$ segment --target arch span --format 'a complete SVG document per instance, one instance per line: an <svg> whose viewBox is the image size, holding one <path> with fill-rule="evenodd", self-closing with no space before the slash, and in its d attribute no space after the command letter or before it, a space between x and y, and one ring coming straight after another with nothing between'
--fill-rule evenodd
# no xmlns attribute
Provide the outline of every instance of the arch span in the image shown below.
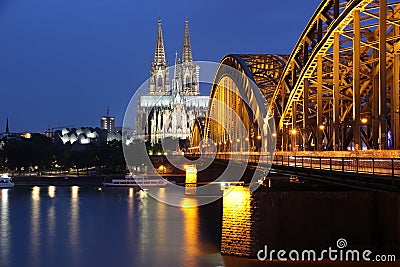
<svg viewBox="0 0 400 267"><path fill-rule="evenodd" d="M398 1L388 0L323 0L305 28L290 56L271 100L269 113L278 119L279 134L282 140L281 149L286 150L294 149L317 150L377 149L400 148L399 85L399 47L400 5Z"/></svg>
<svg viewBox="0 0 400 267"><path fill-rule="evenodd" d="M266 96L270 95L272 98L272 93L277 83L287 57L279 55L247 55L227 55L222 59L216 72L210 94L209 107L208 115L205 126L205 133L204 137L213 141L219 152L237 151L238 152L250 152L271 151L268 147L275 146L273 135L275 131L274 121L267 118L268 102Z"/></svg>

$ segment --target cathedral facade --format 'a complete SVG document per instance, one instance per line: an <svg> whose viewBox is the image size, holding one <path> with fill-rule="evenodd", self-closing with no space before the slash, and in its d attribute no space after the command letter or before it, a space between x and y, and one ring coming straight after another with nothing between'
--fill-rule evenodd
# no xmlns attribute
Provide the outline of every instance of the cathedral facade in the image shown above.
<svg viewBox="0 0 400 267"><path fill-rule="evenodd" d="M205 117L208 109L208 104L209 96L200 96L199 85L199 66L193 60L189 32L188 20L185 21L184 39L183 44L181 58L178 58L178 54L175 55L175 65L170 68L166 60L163 37L162 32L161 21L159 18L158 23L158 29L154 59L150 67L150 77L148 85L148 92L138 96L137 120L136 125L136 138L143 139L156 143L167 137L183 139L188 139L196 117ZM169 77L173 74L171 81Z"/></svg>

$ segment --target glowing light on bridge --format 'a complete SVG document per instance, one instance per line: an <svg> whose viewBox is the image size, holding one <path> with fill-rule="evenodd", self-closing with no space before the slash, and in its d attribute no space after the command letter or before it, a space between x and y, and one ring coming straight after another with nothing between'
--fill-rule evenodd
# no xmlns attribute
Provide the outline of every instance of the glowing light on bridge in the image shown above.
<svg viewBox="0 0 400 267"><path fill-rule="evenodd" d="M197 173L197 169L195 165L186 165L185 168L186 172L185 187L185 194L192 195L196 194Z"/></svg>
<svg viewBox="0 0 400 267"><path fill-rule="evenodd" d="M250 55L246 54L225 56L221 61L210 95L210 113L215 115L212 119L208 118L203 135L220 144L239 138L246 141L236 146L218 146L218 152L239 148L243 151L258 151L257 137L261 120L257 117L262 110L252 111L257 100L257 91L262 92L268 107L266 121L274 121L278 128L271 136L279 140L279 150L323 150L400 149L400 54L400 2L393 0L370 0L354 1L336 0L334 1L322 1L304 29L290 55ZM240 121L244 126L244 131L231 131ZM234 68L240 74L230 75L229 67ZM296 129L301 136L294 137L292 129ZM257 88L250 86L251 82L255 83ZM225 109L218 101L229 107ZM232 112L238 115L237 118L232 117Z"/></svg>

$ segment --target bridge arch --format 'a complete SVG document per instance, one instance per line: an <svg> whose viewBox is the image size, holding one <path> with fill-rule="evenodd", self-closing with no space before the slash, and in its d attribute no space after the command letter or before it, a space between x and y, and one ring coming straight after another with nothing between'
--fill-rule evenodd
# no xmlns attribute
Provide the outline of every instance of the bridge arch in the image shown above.
<svg viewBox="0 0 400 267"><path fill-rule="evenodd" d="M282 140L281 149L287 150L300 148L306 150L340 150L369 148L374 149L400 148L399 80L400 16L400 5L398 1L390 0L327 0L322 1L302 33L286 64L270 102L269 115L277 118L278 133Z"/></svg>
<svg viewBox="0 0 400 267"><path fill-rule="evenodd" d="M208 117L206 121L204 138L213 140L218 152L238 151L243 152L249 152L272 151L270 147L275 147L274 135L275 131L275 125L273 120L267 118L268 103L266 96L271 96L287 57L278 55L227 55L222 59L216 72L210 94ZM265 72L265 68L269 68L269 72Z"/></svg>
<svg viewBox="0 0 400 267"><path fill-rule="evenodd" d="M206 118L204 117L196 117L194 121L193 126L189 140L190 140L189 152L193 153L197 153L200 152L200 146L201 142L204 138L204 127L206 122Z"/></svg>

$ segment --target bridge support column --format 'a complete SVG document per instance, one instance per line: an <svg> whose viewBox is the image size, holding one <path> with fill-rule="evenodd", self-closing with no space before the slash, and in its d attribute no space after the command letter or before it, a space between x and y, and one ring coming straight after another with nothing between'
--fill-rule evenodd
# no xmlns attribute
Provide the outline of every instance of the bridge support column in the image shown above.
<svg viewBox="0 0 400 267"><path fill-rule="evenodd" d="M288 126L284 124L282 130L282 151L288 151Z"/></svg>
<svg viewBox="0 0 400 267"><path fill-rule="evenodd" d="M339 108L340 86L340 71L339 67L340 53L339 55L340 47L340 42L339 33L335 31L334 35L333 56L333 128L334 126L333 133L333 150L340 150L339 141L339 135L340 137L339 130L340 121L339 112ZM335 1L335 6L339 2Z"/></svg>
<svg viewBox="0 0 400 267"><path fill-rule="evenodd" d="M379 71L378 71L372 76L373 82L373 97L371 115L371 125L372 145L373 149L379 149L379 129L380 125L379 114L380 114L379 109L379 101L380 97L379 96L380 92L379 87ZM378 50L373 52L374 56L374 59L377 59L379 56ZM374 64L374 68L378 68L379 70L379 62L378 62Z"/></svg>
<svg viewBox="0 0 400 267"><path fill-rule="evenodd" d="M302 135L303 139L303 148L305 151L309 150L308 141L308 104L309 106L308 100L309 86L309 82L307 78L303 80L303 131Z"/></svg>
<svg viewBox="0 0 400 267"><path fill-rule="evenodd" d="M392 97L392 108L391 106L392 114L392 140L394 141L394 145L393 148L396 149L400 149L400 113L399 84L399 74L400 70L399 59L399 55L397 51L393 51L394 55L392 56L394 57L393 62L393 74ZM400 32L399 27L400 26L394 26L395 37L396 36L398 36Z"/></svg>
<svg viewBox="0 0 400 267"><path fill-rule="evenodd" d="M185 195L195 195L197 190L196 191L197 175L197 170L196 165L185 166L186 173L185 186Z"/></svg>
<svg viewBox="0 0 400 267"><path fill-rule="evenodd" d="M291 139L291 143L292 151L297 151L297 137L299 133L298 134L297 127L297 102L295 101L293 101L292 112L292 124Z"/></svg>
<svg viewBox="0 0 400 267"><path fill-rule="evenodd" d="M353 24L354 24L353 30L354 34L353 43L353 135L354 149L357 150L361 149L361 142L360 115L361 111L360 90L360 33L360 11L355 9L354 14L354 20Z"/></svg>
<svg viewBox="0 0 400 267"><path fill-rule="evenodd" d="M323 94L322 89L323 89L322 85L323 81L323 65L322 55L318 55L317 62L317 114L316 141L316 150L322 150L323 144L323 135L324 127L322 127L323 123L323 100L322 96Z"/></svg>
<svg viewBox="0 0 400 267"><path fill-rule="evenodd" d="M379 133L380 149L387 149L387 134L386 101L386 88L387 90L386 83L386 18L387 14L386 10L387 6L386 4L386 0L380 0L379 3L379 65L379 112L380 126Z"/></svg>

